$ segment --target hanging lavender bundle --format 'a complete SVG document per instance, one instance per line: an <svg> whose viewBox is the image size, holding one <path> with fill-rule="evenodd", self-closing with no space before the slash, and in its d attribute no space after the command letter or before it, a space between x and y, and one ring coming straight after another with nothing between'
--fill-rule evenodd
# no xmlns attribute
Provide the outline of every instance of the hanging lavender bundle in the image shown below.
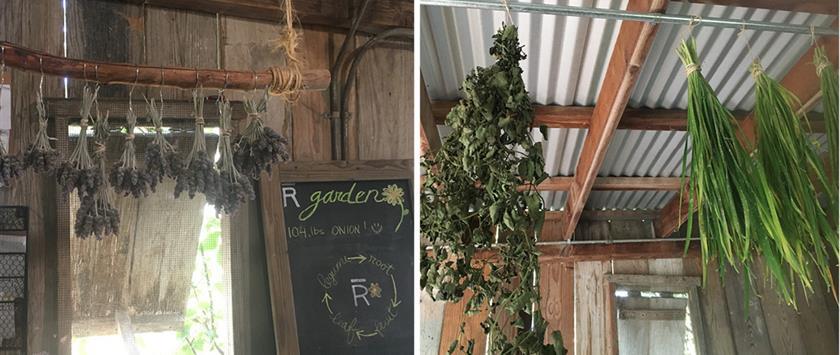
<svg viewBox="0 0 840 355"><path fill-rule="evenodd" d="M157 184L162 182L165 177L177 178L183 168L183 164L175 149L165 138L162 127L163 102L162 98L159 109L156 105L154 99L147 101L150 118L155 128L155 135L153 141L146 146L144 154L145 170L148 180L149 187L154 192Z"/></svg>
<svg viewBox="0 0 840 355"><path fill-rule="evenodd" d="M183 191L187 191L190 198L194 197L196 193L203 193L206 197L208 201L215 201L219 190L219 174L214 168L213 161L209 156L206 150L206 145L204 133L204 120L203 115L204 97L199 97L197 90L193 92L195 127L194 139L192 149L187 158L185 168L181 170L177 177L174 195L177 199Z"/></svg>
<svg viewBox="0 0 840 355"><path fill-rule="evenodd" d="M91 157L88 151L87 140L87 135L88 123L91 117L91 109L98 92L98 87L92 91L86 85L83 90L83 95L80 113L81 120L80 125L81 127L77 143L69 159L59 165L56 169L56 178L64 193L69 193L77 189L80 197L93 196L103 183L102 175L94 165Z"/></svg>
<svg viewBox="0 0 840 355"><path fill-rule="evenodd" d="M80 196L80 205L76 215L74 230L76 236L83 239L94 236L98 239L108 236L117 235L119 230L119 212L113 205L108 184L104 178L106 171L106 147L104 143L108 136L107 128L107 115L103 117L97 113L97 120L94 126L96 140L94 144L96 148L94 155L95 169L98 175L103 181L93 194Z"/></svg>
<svg viewBox="0 0 840 355"><path fill-rule="evenodd" d="M110 183L116 192L126 196L132 195L136 198L143 196L147 196L151 187L149 177L147 173L137 168L135 153L134 137L134 130L137 118L130 106L126 116L126 132L124 149L120 161L114 164L109 175Z"/></svg>
<svg viewBox="0 0 840 355"><path fill-rule="evenodd" d="M214 202L217 212L231 214L235 212L241 203L255 198L255 193L250 178L240 173L237 169L234 163L234 157L231 145L230 136L232 128L231 119L231 110L230 103L225 99L220 99L219 103L220 119L220 128L221 134L219 144L220 160L217 164L220 176L220 189L219 194Z"/></svg>
<svg viewBox="0 0 840 355"><path fill-rule="evenodd" d="M34 142L29 145L26 149L23 156L23 165L25 169L31 169L36 173L50 173L58 167L60 158L59 152L51 146L50 142L51 138L47 135L47 127L48 123L43 98L43 76L36 96L36 107L39 117L39 129L36 134Z"/></svg>
<svg viewBox="0 0 840 355"><path fill-rule="evenodd" d="M13 180L21 175L23 167L19 158L16 156L8 154L4 145L0 142L0 186L9 186Z"/></svg>
<svg viewBox="0 0 840 355"><path fill-rule="evenodd" d="M258 179L262 171L270 172L271 165L278 162L289 160L290 156L287 148L288 140L269 127L264 126L262 119L267 110L268 91L266 91L262 98L258 101L248 98L245 103L245 108L250 121L243 133L237 140L236 148L234 152L234 162L241 173L254 179Z"/></svg>

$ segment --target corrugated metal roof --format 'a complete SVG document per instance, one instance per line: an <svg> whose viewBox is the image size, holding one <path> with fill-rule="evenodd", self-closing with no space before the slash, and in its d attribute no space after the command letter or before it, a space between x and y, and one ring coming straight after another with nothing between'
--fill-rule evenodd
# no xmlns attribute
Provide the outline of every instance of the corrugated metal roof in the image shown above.
<svg viewBox="0 0 840 355"><path fill-rule="evenodd" d="M520 28L520 39L529 58L522 62L526 87L536 104L591 106L595 103L621 21L521 13L514 13L514 21ZM704 74L724 104L731 110L750 111L754 103L753 82L748 73L748 64L758 55L768 74L781 79L810 46L809 36L748 30L738 37L739 30L707 27L698 27L693 30ZM506 17L499 11L421 6L421 67L430 97L434 100L450 100L459 98L458 87L472 67L491 65L492 59L488 53L492 35ZM599 176L654 176L671 177L680 175L683 151L687 138L686 132L618 130L610 145ZM685 109L687 96L683 67L674 50L687 31L684 26L660 25L628 105L634 107ZM834 16L679 2L671 2L667 13L822 26L832 23ZM545 143L546 171L552 176L572 176L576 168L586 129L550 129ZM592 191L586 209L659 209L674 196L676 192L632 191ZM547 0L540 3L619 9L626 9L626 0ZM548 207L558 210L565 206L566 192L542 192ZM824 145L824 134L816 137Z"/></svg>

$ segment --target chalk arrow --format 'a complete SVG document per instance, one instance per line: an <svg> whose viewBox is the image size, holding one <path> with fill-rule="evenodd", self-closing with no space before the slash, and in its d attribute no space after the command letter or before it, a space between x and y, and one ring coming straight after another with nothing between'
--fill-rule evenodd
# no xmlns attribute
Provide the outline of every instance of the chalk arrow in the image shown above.
<svg viewBox="0 0 840 355"><path fill-rule="evenodd" d="M356 261L360 264L366 261L367 259L368 258L363 255L359 254L358 256L350 257L346 258L349 260L352 260Z"/></svg>
<svg viewBox="0 0 840 355"><path fill-rule="evenodd" d="M356 331L356 335L358 338L365 337L370 337L374 336L378 334L377 332L371 333L366 333L362 330L358 330Z"/></svg>
<svg viewBox="0 0 840 355"><path fill-rule="evenodd" d="M332 298L326 291L322 299L322 303L326 303L325 304L327 308L331 315L334 312L331 310L329 302Z"/></svg>

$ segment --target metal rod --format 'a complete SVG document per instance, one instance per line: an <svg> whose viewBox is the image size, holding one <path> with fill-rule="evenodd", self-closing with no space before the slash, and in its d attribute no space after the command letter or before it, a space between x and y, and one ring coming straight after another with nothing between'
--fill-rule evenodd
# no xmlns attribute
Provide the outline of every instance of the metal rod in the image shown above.
<svg viewBox="0 0 840 355"><path fill-rule="evenodd" d="M700 238L690 238L687 240L684 238L651 238L647 239L641 239L597 240L587 240L577 241L573 240L565 241L544 241L535 243L539 246L588 245L603 244L627 244L650 243L655 243L678 242L684 243L687 241L691 242L700 240ZM497 248L506 244L502 243L494 243L490 246L493 248ZM426 246L425 250L432 250L433 246Z"/></svg>
<svg viewBox="0 0 840 355"><path fill-rule="evenodd" d="M616 20L627 20L665 24L708 26L726 28L806 34L839 36L838 30L827 27L813 27L805 25L796 25L733 19L715 18L706 18L688 15L633 12L622 10L560 5L555 5L509 2L508 6L511 12L522 12L583 17L591 17ZM421 5L481 9L488 10L505 11L505 5L499 1L465 0L419 0Z"/></svg>

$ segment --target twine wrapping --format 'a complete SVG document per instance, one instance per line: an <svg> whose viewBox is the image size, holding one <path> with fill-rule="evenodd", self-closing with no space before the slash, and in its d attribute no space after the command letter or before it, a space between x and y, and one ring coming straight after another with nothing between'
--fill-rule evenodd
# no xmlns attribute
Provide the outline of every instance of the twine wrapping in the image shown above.
<svg viewBox="0 0 840 355"><path fill-rule="evenodd" d="M700 72L701 70L700 66L697 64L692 63L685 66L685 70L686 76L690 76L692 73L696 72Z"/></svg>
<svg viewBox="0 0 840 355"><path fill-rule="evenodd" d="M278 39L274 40L275 47L284 51L287 63L286 68L280 68L274 67L270 68L272 76L272 81L269 87L269 91L272 95L279 96L290 102L296 101L300 97L300 92L304 87L302 78L301 67L303 63L297 52L298 46L300 39L299 33L294 29L294 14L292 6L292 0L284 0L285 14L284 21L285 29Z"/></svg>

